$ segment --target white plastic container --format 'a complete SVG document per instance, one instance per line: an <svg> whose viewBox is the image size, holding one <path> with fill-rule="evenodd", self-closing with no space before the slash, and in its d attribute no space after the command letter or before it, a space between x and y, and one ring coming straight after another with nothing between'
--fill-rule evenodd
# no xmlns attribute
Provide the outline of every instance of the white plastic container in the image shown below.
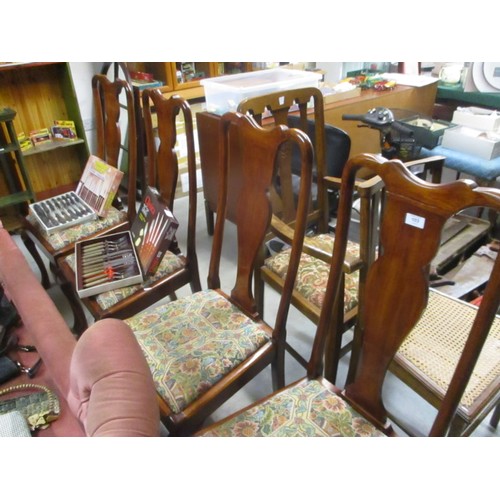
<svg viewBox="0 0 500 500"><path fill-rule="evenodd" d="M207 111L221 115L229 111L236 111L239 104L244 99L283 90L310 87L318 87L322 74L306 71L277 68L276 69L262 70L238 74L205 79L201 81L205 91Z"/></svg>

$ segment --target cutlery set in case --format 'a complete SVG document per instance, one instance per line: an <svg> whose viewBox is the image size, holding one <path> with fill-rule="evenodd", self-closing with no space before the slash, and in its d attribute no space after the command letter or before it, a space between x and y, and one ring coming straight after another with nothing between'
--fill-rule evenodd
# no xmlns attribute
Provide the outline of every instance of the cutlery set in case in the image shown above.
<svg viewBox="0 0 500 500"><path fill-rule="evenodd" d="M98 294L110 290L143 282L143 276L136 250L129 231L127 231L78 242L75 247L76 265L76 290L80 298Z"/></svg>
<svg viewBox="0 0 500 500"><path fill-rule="evenodd" d="M136 217L132 224L131 231L121 232L75 242L76 290L81 298L101 293L110 290L143 282L145 278L155 273L163 257L173 242L178 225L178 221L163 201L158 191L148 186ZM30 204L31 212L45 231L49 234L80 223L105 216L118 189L123 173L94 156L91 156L75 191L55 196L48 199Z"/></svg>
<svg viewBox="0 0 500 500"><path fill-rule="evenodd" d="M124 174L118 169L112 166L95 156L91 155L82 174L75 191L54 196L45 200L30 204L31 211L47 234L100 217L105 217L112 203Z"/></svg>
<svg viewBox="0 0 500 500"><path fill-rule="evenodd" d="M97 218L96 212L83 200L73 191L44 200L30 204L33 214L44 230L49 234L62 229Z"/></svg>

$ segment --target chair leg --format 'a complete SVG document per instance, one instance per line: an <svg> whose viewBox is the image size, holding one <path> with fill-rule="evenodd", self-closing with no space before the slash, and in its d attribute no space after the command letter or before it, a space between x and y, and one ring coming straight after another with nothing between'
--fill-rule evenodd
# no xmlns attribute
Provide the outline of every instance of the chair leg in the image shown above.
<svg viewBox="0 0 500 500"><path fill-rule="evenodd" d="M22 231L21 237L26 249L34 260L38 267L41 275L41 283L44 289L50 288L50 280L44 263L38 251L34 242Z"/></svg>
<svg viewBox="0 0 500 500"><path fill-rule="evenodd" d="M325 378L331 382L332 384L336 384L339 363L341 352L341 346L342 336L338 330L335 336L335 329L334 329L329 335L327 341L326 351L325 358Z"/></svg>
<svg viewBox="0 0 500 500"><path fill-rule="evenodd" d="M353 382L356 375L359 357L360 355L362 340L360 332L357 323L354 327L354 334L352 343L351 356L347 375L345 384L347 385Z"/></svg>
<svg viewBox="0 0 500 500"><path fill-rule="evenodd" d="M278 344L275 359L271 365L272 383L273 391L276 391L284 387L285 383L285 347L284 342Z"/></svg>
<svg viewBox="0 0 500 500"><path fill-rule="evenodd" d="M214 233L214 215L213 211L209 208L209 205L207 200L205 200L205 213L206 217L207 231L211 237Z"/></svg>
<svg viewBox="0 0 500 500"><path fill-rule="evenodd" d="M342 280L340 291L334 305L329 332L327 336L325 348L325 366L324 370L325 378L335 385L338 369L341 353L342 338L344 331L344 302L343 298L344 280Z"/></svg>
<svg viewBox="0 0 500 500"><path fill-rule="evenodd" d="M88 324L86 316L80 301L76 295L74 290L72 284L68 282L64 282L60 284L63 293L68 301L74 317L73 331L78 337L85 331L88 326Z"/></svg>
<svg viewBox="0 0 500 500"><path fill-rule="evenodd" d="M257 265L254 275L254 297L256 304L257 311L261 318L264 318L264 292L265 284L262 278L260 271Z"/></svg>
<svg viewBox="0 0 500 500"><path fill-rule="evenodd" d="M490 425L494 428L496 429L498 425L500 418L500 403L498 403L494 411L490 421Z"/></svg>
<svg viewBox="0 0 500 500"><path fill-rule="evenodd" d="M470 425L466 433L467 426L467 422L464 421L459 415L455 415L451 422L450 428L447 436L454 437L466 437L470 436L470 435L473 430Z"/></svg>

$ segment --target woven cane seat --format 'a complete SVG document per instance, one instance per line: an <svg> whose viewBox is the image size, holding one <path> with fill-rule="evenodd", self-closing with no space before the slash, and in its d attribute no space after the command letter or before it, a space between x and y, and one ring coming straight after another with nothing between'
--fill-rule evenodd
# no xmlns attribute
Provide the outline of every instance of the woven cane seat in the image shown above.
<svg viewBox="0 0 500 500"><path fill-rule="evenodd" d="M198 435L209 437L317 437L323 436L342 437L381 437L386 436L348 405L340 396L328 389L316 380L312 380L293 386L273 396L262 403L254 406L230 419L224 421Z"/></svg>
<svg viewBox="0 0 500 500"><path fill-rule="evenodd" d="M402 344L395 357L395 362L402 366L442 398L447 389L476 313L477 307L459 300L430 289L428 306L421 319ZM459 412L466 420L480 410L479 406L485 395L494 390L495 382L500 378L500 317L496 316L489 334L460 404Z"/></svg>
<svg viewBox="0 0 500 500"><path fill-rule="evenodd" d="M295 285L295 289L307 300L317 308L322 308L328 277L330 270L330 265L319 259L311 256L305 253L302 253ZM359 272L357 272L345 275L344 299L344 312L350 311L356 307L358 302ZM290 249L288 248L265 260L264 266L279 276L280 278L285 279L290 255ZM320 234L306 239L307 242L315 247L330 253L333 251L334 237L332 234ZM359 257L359 244L349 241L347 246L346 255L346 259L353 259Z"/></svg>

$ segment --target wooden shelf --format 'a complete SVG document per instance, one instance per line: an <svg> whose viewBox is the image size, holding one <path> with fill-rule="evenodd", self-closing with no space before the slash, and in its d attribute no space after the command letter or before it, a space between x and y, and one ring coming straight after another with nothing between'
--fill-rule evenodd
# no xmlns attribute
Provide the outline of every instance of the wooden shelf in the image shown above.
<svg viewBox="0 0 500 500"><path fill-rule="evenodd" d="M23 156L25 157L33 155L47 152L62 148L70 147L85 143L84 139L76 139L78 140L66 141L60 141L54 140L41 145L35 146L27 150L22 152Z"/></svg>
<svg viewBox="0 0 500 500"><path fill-rule="evenodd" d="M80 177L89 155L85 132L69 64L65 62L22 62L0 64L0 104L16 111L14 123L18 134L23 132L27 137L31 131L50 127L55 120L69 120L74 121L78 140L69 142L55 141L47 145L34 147L21 153L37 199L55 194L64 186L75 185ZM0 196L9 191L0 178Z"/></svg>
<svg viewBox="0 0 500 500"><path fill-rule="evenodd" d="M26 202L32 201L32 196L28 191L18 192L13 194L0 197L0 208L12 205L20 204Z"/></svg>
<svg viewBox="0 0 500 500"><path fill-rule="evenodd" d="M11 63L4 63L0 64L0 71L18 70L24 68L31 68L50 65L53 64L63 64L59 62L13 62Z"/></svg>

